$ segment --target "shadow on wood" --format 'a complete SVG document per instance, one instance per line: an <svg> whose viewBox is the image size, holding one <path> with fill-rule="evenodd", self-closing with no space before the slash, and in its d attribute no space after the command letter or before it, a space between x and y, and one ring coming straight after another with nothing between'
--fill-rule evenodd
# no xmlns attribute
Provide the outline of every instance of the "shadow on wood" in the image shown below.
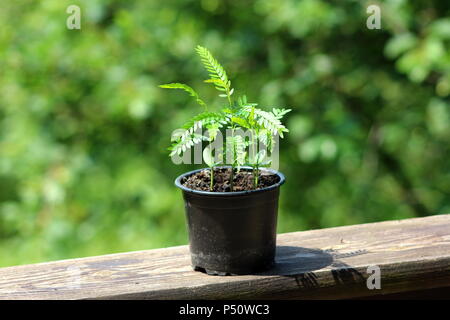
<svg viewBox="0 0 450 320"><path fill-rule="evenodd" d="M312 272L323 268L332 264L334 260L333 255L325 251L319 249L289 246L277 246L275 266L271 270L258 274L263 275L283 275L287 276L291 275L295 275Z"/></svg>
<svg viewBox="0 0 450 320"><path fill-rule="evenodd" d="M361 273L347 264L338 259L341 258L365 254L367 250L359 250L347 253L343 255L333 250L323 250L315 248L309 248L290 246L277 246L276 260L274 268L268 271L257 274L269 276L272 275L293 277L299 286L307 288L313 288L318 286L317 276L313 271L322 269L329 266L333 268L331 271L335 282L341 284L364 281L365 279Z"/></svg>

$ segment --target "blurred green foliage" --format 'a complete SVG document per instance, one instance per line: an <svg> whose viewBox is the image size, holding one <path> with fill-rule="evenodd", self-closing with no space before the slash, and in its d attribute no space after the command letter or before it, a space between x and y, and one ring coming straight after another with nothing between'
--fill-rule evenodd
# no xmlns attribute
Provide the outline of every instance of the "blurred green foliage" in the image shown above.
<svg viewBox="0 0 450 320"><path fill-rule="evenodd" d="M158 84L179 81L194 86L206 100L219 99L213 89L205 88L198 79L206 78L193 49L197 44L206 45L226 68L237 90L241 87L251 100L263 105L293 108L286 122L291 131L281 145L281 170L288 178L282 189L278 232L284 232L450 212L450 101L450 5L449 1L399 0L373 1L279 0L234 1L204 0L129 1L109 0L3 0L0 18L0 266L168 246L187 243L183 204L180 192L173 185L174 177L194 166L176 166L169 160L167 148L171 132L198 111L198 106L184 94L170 94L158 88ZM381 30L366 29L367 5L375 3L381 6ZM81 30L68 30L66 9L71 3L81 7Z"/></svg>

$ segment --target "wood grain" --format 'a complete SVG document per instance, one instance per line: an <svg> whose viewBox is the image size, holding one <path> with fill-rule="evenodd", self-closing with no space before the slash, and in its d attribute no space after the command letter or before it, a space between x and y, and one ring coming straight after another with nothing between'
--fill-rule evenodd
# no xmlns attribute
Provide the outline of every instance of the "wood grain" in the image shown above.
<svg viewBox="0 0 450 320"><path fill-rule="evenodd" d="M236 299L329 299L356 298L397 294L403 292L426 292L431 289L450 287L450 215L437 215L428 217L341 227L283 234L278 235L276 267L267 273L241 276L209 276L191 269L188 247L184 246L83 258L4 268L0 268L0 299ZM375 264L381 268L381 290L369 290L366 285L367 267ZM446 289L439 292L450 292Z"/></svg>

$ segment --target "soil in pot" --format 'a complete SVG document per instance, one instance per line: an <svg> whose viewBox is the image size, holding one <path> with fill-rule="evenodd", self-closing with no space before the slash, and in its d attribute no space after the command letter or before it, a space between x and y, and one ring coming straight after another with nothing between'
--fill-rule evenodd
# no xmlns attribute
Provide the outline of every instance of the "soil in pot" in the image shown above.
<svg viewBox="0 0 450 320"><path fill-rule="evenodd" d="M214 179L213 190L210 190L210 173L209 169L202 170L188 177L184 178L181 182L183 186L198 191L230 192L231 192L231 186L230 182L231 172L231 168L216 168L214 171ZM253 172L251 171L241 169L233 174L233 192L241 191L254 190ZM272 185L280 181L277 175L261 170L258 178L258 185L256 189L261 189Z"/></svg>

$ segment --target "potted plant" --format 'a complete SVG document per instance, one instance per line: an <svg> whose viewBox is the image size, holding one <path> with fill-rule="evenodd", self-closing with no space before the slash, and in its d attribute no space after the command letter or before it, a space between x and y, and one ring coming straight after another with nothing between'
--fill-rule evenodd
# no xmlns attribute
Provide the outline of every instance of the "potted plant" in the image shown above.
<svg viewBox="0 0 450 320"><path fill-rule="evenodd" d="M187 172L176 178L175 185L181 189L184 197L189 236L192 265L194 269L215 275L246 274L266 270L274 264L279 188L285 181L283 174L273 169L268 168L271 164L270 156L273 152L278 137L283 138L283 133L288 131L280 120L291 110L274 108L270 111L265 111L257 107L257 103L249 103L245 95L234 98L234 90L225 70L207 49L198 45L196 49L209 76L205 83L211 83L220 93L220 97L226 98L226 106L218 111L210 111L207 105L190 86L179 83L172 83L159 86L163 88L184 90L192 96L205 110L188 121L183 128L172 136L171 157L180 156L195 146L207 144L202 153L202 157L208 168ZM225 133L225 143L222 142Z"/></svg>

